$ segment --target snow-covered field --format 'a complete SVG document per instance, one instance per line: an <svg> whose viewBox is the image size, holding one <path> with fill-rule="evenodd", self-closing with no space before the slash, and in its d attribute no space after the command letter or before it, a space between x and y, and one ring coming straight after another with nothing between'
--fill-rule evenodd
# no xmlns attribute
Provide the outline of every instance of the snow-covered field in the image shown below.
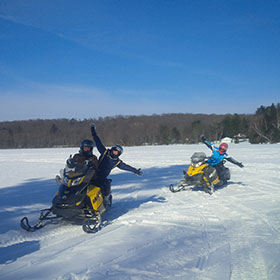
<svg viewBox="0 0 280 280"><path fill-rule="evenodd" d="M175 183L183 178L182 170L186 169L193 152L203 151L210 156L210 150L203 145L190 145L126 147L122 159L127 163L138 168L142 167L144 173L142 177L116 169L110 174L113 181L113 206L104 216L106 227L94 234L87 234L78 226L66 224L52 224L34 233L22 231L18 223L23 216L28 216L33 223L39 216L39 209L49 207L57 188L54 177L64 165L65 161L70 154L74 154L79 149L46 149L0 150L0 279L51 279L91 279L95 280L110 279L175 279L252 280L265 279L276 280L280 279L280 145L270 145L230 144L229 154L246 166L242 169L230 163L225 164L231 169L231 181L227 186L216 191L212 196L200 191L171 193L168 188L169 183Z"/></svg>

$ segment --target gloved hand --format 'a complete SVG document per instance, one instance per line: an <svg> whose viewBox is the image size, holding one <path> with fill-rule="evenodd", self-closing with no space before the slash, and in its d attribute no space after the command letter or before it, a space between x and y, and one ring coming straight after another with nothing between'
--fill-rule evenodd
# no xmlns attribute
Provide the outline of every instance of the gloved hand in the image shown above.
<svg viewBox="0 0 280 280"><path fill-rule="evenodd" d="M96 135L96 128L94 123L92 123L90 127L91 127L91 130L92 136Z"/></svg>
<svg viewBox="0 0 280 280"><path fill-rule="evenodd" d="M90 160L85 160L85 164L89 167L93 167L93 162Z"/></svg>
<svg viewBox="0 0 280 280"><path fill-rule="evenodd" d="M142 176L143 175L143 171L142 173L141 168L138 168L140 169L136 170L135 174L139 175L137 176Z"/></svg>
<svg viewBox="0 0 280 280"><path fill-rule="evenodd" d="M202 135L200 137L203 143L206 139L205 137L206 136Z"/></svg>
<svg viewBox="0 0 280 280"><path fill-rule="evenodd" d="M241 168L245 167L244 166L241 162L238 162L237 165Z"/></svg>
<svg viewBox="0 0 280 280"><path fill-rule="evenodd" d="M70 156L67 160L66 163L69 168L73 168L74 166L74 162L71 154Z"/></svg>

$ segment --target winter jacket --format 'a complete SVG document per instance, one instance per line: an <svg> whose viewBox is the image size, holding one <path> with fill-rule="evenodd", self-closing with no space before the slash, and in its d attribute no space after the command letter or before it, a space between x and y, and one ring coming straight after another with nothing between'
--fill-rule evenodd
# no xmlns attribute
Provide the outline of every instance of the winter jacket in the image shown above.
<svg viewBox="0 0 280 280"><path fill-rule="evenodd" d="M85 163L90 162L91 166L93 166L94 169L97 169L98 167L98 160L96 156L94 155L90 155L92 156L87 157L81 153L78 153L74 155L72 159L74 163L75 162L82 164L87 164Z"/></svg>
<svg viewBox="0 0 280 280"><path fill-rule="evenodd" d="M98 160L96 156L92 154L88 156L85 155L80 152L78 153L76 153L72 158L72 154L67 160L66 163L68 167L73 167L76 165L74 164L86 165L92 167L95 171L92 175L92 176L91 180L95 180L97 175L98 164Z"/></svg>
<svg viewBox="0 0 280 280"><path fill-rule="evenodd" d="M113 168L117 167L120 169L128 171L135 173L137 173L137 169L125 163L121 160L118 158L112 158L110 155L110 149L106 149L104 145L102 143L100 139L97 135L98 134L94 134L93 137L97 148L100 154L99 161L99 166L97 171L97 175L99 179L105 179L110 173Z"/></svg>
<svg viewBox="0 0 280 280"><path fill-rule="evenodd" d="M228 161L241 167L243 167L243 165L231 157L226 153L222 154L219 153L219 148L215 146L209 141L205 139L205 140L202 141L206 144L206 146L212 150L212 154L210 158L207 161L207 163L211 166L216 166L220 164L224 159Z"/></svg>

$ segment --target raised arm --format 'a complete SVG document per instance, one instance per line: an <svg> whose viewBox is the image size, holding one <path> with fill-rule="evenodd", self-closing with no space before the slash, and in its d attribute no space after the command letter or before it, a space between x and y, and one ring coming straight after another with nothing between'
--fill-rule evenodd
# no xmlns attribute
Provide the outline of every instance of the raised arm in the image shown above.
<svg viewBox="0 0 280 280"><path fill-rule="evenodd" d="M201 136L201 141L210 149L213 151L214 149L214 147L212 143L206 139L204 135Z"/></svg>
<svg viewBox="0 0 280 280"><path fill-rule="evenodd" d="M102 143L100 139L97 135L95 127L95 124L91 124L91 132L97 148L100 154L103 154L105 152L106 148Z"/></svg>

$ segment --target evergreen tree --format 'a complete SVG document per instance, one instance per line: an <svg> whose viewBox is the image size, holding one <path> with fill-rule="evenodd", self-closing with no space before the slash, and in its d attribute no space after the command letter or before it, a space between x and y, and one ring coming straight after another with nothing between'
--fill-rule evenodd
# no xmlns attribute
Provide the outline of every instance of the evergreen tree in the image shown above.
<svg viewBox="0 0 280 280"><path fill-rule="evenodd" d="M181 134L177 127L173 127L172 131L171 132L171 142L174 143L180 143L181 138Z"/></svg>
<svg viewBox="0 0 280 280"><path fill-rule="evenodd" d="M161 144L170 144L170 139L169 128L165 125L160 125L158 135L158 143Z"/></svg>

